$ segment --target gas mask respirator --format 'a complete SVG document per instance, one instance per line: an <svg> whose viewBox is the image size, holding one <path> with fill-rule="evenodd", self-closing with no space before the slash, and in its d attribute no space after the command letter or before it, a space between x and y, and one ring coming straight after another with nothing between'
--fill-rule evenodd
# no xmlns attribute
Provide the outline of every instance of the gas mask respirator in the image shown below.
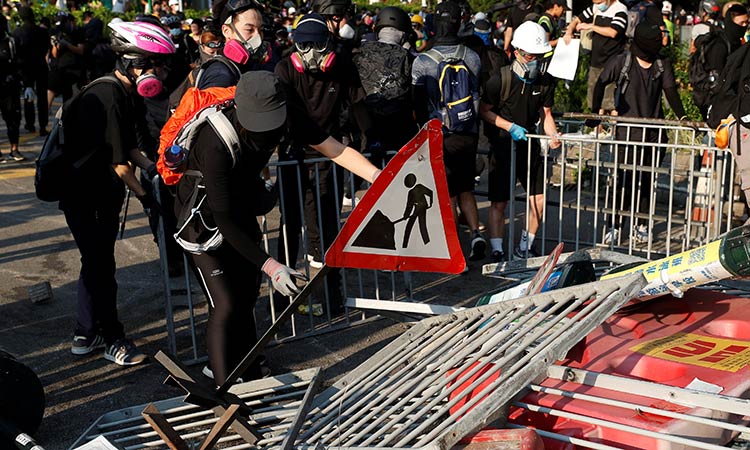
<svg viewBox="0 0 750 450"><path fill-rule="evenodd" d="M237 38L228 40L224 46L224 56L241 65L247 64L250 60L264 64L269 61L271 53L270 44L262 40L260 34L256 34L248 40L244 40L240 34L233 25L230 25L236 37Z"/></svg>
<svg viewBox="0 0 750 450"><path fill-rule="evenodd" d="M330 70L334 63L336 58L336 54L330 50L330 41L318 43L309 42L295 43L296 50L290 57L292 63L294 67L298 72L303 73L306 71L317 71L326 72Z"/></svg>

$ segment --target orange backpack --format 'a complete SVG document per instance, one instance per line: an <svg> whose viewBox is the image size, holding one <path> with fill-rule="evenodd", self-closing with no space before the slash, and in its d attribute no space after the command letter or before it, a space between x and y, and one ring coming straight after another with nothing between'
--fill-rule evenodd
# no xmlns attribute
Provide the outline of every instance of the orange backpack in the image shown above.
<svg viewBox="0 0 750 450"><path fill-rule="evenodd" d="M165 153L172 145L178 145L188 154L195 139L195 135L200 125L207 121L214 126L210 116L218 117L215 113L219 112L233 104L236 87L213 87L201 90L194 87L188 88L175 111L161 130L157 169L166 185L176 185L183 175L183 170L175 171L166 166ZM216 132L222 139L231 153L238 140L235 130L231 127L224 127Z"/></svg>

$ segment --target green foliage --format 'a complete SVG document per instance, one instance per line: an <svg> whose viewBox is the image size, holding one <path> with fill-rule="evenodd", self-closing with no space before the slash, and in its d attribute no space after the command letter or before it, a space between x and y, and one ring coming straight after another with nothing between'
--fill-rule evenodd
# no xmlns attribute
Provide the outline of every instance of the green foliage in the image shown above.
<svg viewBox="0 0 750 450"><path fill-rule="evenodd" d="M688 66L689 60L688 43L681 46L675 45L666 48L663 52L672 62L675 78L682 103L686 113L686 119L693 121L702 121L702 117L698 108L693 102L692 93L692 89L689 83L688 74ZM671 119L679 119L669 105L665 103L666 118Z"/></svg>
<svg viewBox="0 0 750 450"><path fill-rule="evenodd" d="M554 105L554 111L573 112L588 112L588 108L586 103L588 67L590 58L589 54L585 54L580 58L575 78L571 83L564 80L559 80L555 93Z"/></svg>
<svg viewBox="0 0 750 450"><path fill-rule="evenodd" d="M78 9L70 11L79 26L83 23L83 13L87 11L91 11L95 17L101 20L105 25L117 16L126 21L133 21L140 11L140 2L129 2L130 6L128 10L123 14L115 14L100 1L96 0L88 3L84 4ZM43 17L49 18L54 27L55 17L58 11L54 4L50 4L46 3L34 3L31 7L34 12L37 22ZM210 16L210 11L187 9L183 12L188 19L201 18ZM15 22L20 23L20 19L16 18ZM108 33L108 28L105 27L105 33Z"/></svg>
<svg viewBox="0 0 750 450"><path fill-rule="evenodd" d="M395 6L400 8L409 13L415 13L420 11L421 7L421 2L403 3L398 0L386 0L377 3L371 4L367 1L354 1L357 7L357 11L373 11L377 8L381 9L387 6ZM428 6L432 7L436 4L435 0L428 0Z"/></svg>

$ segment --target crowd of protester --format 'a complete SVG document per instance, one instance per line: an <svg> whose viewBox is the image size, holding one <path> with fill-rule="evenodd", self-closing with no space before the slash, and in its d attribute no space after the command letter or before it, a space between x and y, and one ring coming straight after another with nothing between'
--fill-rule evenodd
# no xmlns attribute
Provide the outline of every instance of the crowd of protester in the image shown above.
<svg viewBox="0 0 750 450"><path fill-rule="evenodd" d="M503 261L507 251L520 258L539 255L534 242L545 209L543 167L538 140L533 140L531 158L526 157L528 133L546 134L551 148L561 145L552 111L558 81L544 71L555 46L574 38L591 39L587 105L592 111L630 117L663 118L662 96L679 118L685 115L670 61L662 55L662 48L675 43L677 26L692 23L691 53L707 48L700 35L720 35L710 43L707 84L693 86L697 104L707 113L712 85L726 57L744 43L748 11L737 1L720 11L714 0L702 1L698 15L674 10L669 2L643 1L630 8L617 0L596 0L566 24L567 1L517 2L511 7L482 13L450 0L411 14L395 6L361 12L348 0L313 0L310 4L275 7L252 0L215 1L211 17L185 19L178 0L142 3L143 12L130 23L117 18L107 25L87 11L79 24L67 10L50 17L36 17L29 6L4 7L0 22L0 101L11 147L2 162L24 161L18 146L21 122L29 133L47 134L52 102L74 98L66 122L66 148L79 148L84 160L60 205L83 258L78 291L78 319L71 351L79 356L104 347L107 359L125 366L145 361L117 318L114 243L126 186L142 202L155 231L159 216L172 231L179 213L189 201L197 181L188 176L173 189L160 183L160 204L153 197L160 132L188 86L202 89L236 87L235 106L225 117L239 137L239 156L221 151L214 129L203 127L185 164L204 176L210 219L225 236L220 248L191 256L194 269L211 305L207 336L210 366L204 371L220 384L256 339L254 328L247 327L264 272L270 277L280 306L299 290L300 275L294 268L300 255L300 233L304 222L307 232L306 259L317 268L336 233L340 206L357 200L344 186L342 166L371 183L391 150L398 150L431 118L444 123L443 153L453 212L460 210L471 234L465 257L471 261ZM281 168L283 200L280 222L289 235L277 241L277 260L263 250L254 213L251 181L261 175L273 150L280 160L299 163ZM530 196L529 223L516 244L504 241L505 208L510 198L511 155L518 147L515 174ZM490 142L488 237L481 233L475 195L476 158L480 131ZM626 164L641 154L661 160L661 153L650 148L659 138L647 130L632 129L617 139L633 141ZM326 288L332 315L345 311L340 276L334 269L327 276ZM166 250L170 276L181 275L182 249L169 239ZM455 102L446 100L445 74L464 90ZM259 361L242 376L253 379L262 373ZM641 240L649 231L630 223ZM625 192L632 172L619 177ZM308 163L310 157L329 157L323 163ZM647 187L652 178L643 174L640 182ZM90 83L110 73L109 82ZM611 223L613 233L623 224Z"/></svg>

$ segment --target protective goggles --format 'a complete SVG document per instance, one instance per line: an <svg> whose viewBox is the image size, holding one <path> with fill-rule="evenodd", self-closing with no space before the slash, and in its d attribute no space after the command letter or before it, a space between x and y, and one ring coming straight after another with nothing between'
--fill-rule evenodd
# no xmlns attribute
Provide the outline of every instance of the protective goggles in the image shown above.
<svg viewBox="0 0 750 450"><path fill-rule="evenodd" d="M321 42L299 42L295 43L297 50L304 53L312 51L322 52L329 48L329 40Z"/></svg>
<svg viewBox="0 0 750 450"><path fill-rule="evenodd" d="M225 43L218 41L209 41L205 43L200 44L204 47L206 47L212 49L219 49L223 47Z"/></svg>
<svg viewBox="0 0 750 450"><path fill-rule="evenodd" d="M517 49L519 56L523 59L528 62L537 59L542 59L543 55L529 53L524 51L520 49Z"/></svg>
<svg viewBox="0 0 750 450"><path fill-rule="evenodd" d="M147 70L154 68L159 68L164 67L165 63L162 59L145 57L141 56L136 57L131 59L132 68L133 67L138 69Z"/></svg>

